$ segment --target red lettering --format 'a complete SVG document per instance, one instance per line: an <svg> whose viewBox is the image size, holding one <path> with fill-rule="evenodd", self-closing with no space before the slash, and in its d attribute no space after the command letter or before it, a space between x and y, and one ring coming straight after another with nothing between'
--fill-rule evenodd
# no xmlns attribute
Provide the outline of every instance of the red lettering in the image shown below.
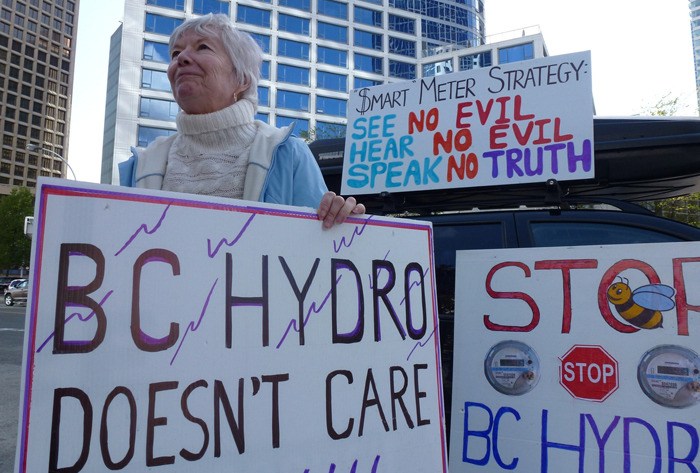
<svg viewBox="0 0 700 473"><path fill-rule="evenodd" d="M561 128L561 118L554 118L554 142L559 142L568 141L573 138L573 134L561 134L560 128Z"/></svg>
<svg viewBox="0 0 700 473"><path fill-rule="evenodd" d="M688 321L688 313L689 309L700 313L700 305L688 305L686 286L683 271L683 264L688 263L695 263L700 262L700 257L691 257L687 258L673 258L673 265L674 287L676 293L676 309L678 328L678 335L689 336Z"/></svg>
<svg viewBox="0 0 700 473"><path fill-rule="evenodd" d="M580 260L548 260L535 262L535 270L548 270L553 269L562 271L563 297L562 333L570 333L572 313L571 294L571 269L594 269L598 267L598 260L588 259Z"/></svg>
<svg viewBox="0 0 700 473"><path fill-rule="evenodd" d="M469 122L464 120L473 116L473 112L465 110L473 105L473 102L469 101L470 102L462 102L457 105L457 114L455 128L465 128L470 126Z"/></svg>
<svg viewBox="0 0 700 473"><path fill-rule="evenodd" d="M521 114L522 104L522 96L516 95L514 98L514 119L518 121L529 120L536 118L534 114Z"/></svg>
<svg viewBox="0 0 700 473"><path fill-rule="evenodd" d="M503 142L498 142L498 140L506 137L507 135L506 131L510 126L506 124L501 125L495 125L490 128L489 133L489 141L490 149L502 149L507 147L507 143Z"/></svg>
<svg viewBox="0 0 700 473"><path fill-rule="evenodd" d="M540 311L535 301L527 294L520 292L505 292L495 291L491 286L494 275L501 269L509 267L516 267L522 269L528 279L531 275L529 267L523 263L517 262L504 262L496 265L490 270L485 281L487 293L494 299L516 299L524 301L530 308L532 312L532 319L527 325L521 326L503 325L491 322L490 315L484 314L484 324L486 328L492 331L525 332L530 332L538 325L540 317Z"/></svg>

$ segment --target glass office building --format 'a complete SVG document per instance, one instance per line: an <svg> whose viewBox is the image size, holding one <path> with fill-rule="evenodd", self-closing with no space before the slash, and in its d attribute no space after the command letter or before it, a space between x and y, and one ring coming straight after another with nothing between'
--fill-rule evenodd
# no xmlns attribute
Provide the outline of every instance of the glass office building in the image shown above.
<svg viewBox="0 0 700 473"><path fill-rule="evenodd" d="M698 110L700 110L700 0L689 0L689 4L691 20L691 26L693 46L693 50L695 71L696 87Z"/></svg>
<svg viewBox="0 0 700 473"><path fill-rule="evenodd" d="M483 0L217 0L126 0L124 22L112 38L101 183L118 183L117 164L129 158L131 146L145 146L157 137L174 133L177 106L173 101L166 75L169 59L167 42L171 32L187 18L212 12L228 14L241 29L250 33L263 49L264 59L258 91L259 101L258 119L280 127L295 121L295 133L310 132L317 138L343 136L348 95L351 89L417 78L450 71L441 69L446 61L454 65L454 70L498 64L497 52L485 51L484 13ZM540 35L518 38L519 44L530 43L530 51L519 51L516 55L542 57L544 48ZM472 59L463 59L464 53L475 49L479 52L467 54Z"/></svg>
<svg viewBox="0 0 700 473"><path fill-rule="evenodd" d="M67 156L68 137L75 58L75 40L77 32L79 0L3 0L0 9L0 126L2 133L2 155L0 161L0 195L8 195L16 186L35 188L38 176L66 177L66 166L62 158Z"/></svg>

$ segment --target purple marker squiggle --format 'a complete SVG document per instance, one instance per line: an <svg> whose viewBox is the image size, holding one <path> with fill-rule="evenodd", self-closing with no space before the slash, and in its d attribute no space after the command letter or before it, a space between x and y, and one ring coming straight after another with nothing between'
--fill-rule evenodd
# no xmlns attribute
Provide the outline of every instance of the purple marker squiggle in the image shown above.
<svg viewBox="0 0 700 473"><path fill-rule="evenodd" d="M425 342L418 341L409 353L406 359L408 361L411 357L415 350L419 349L417 348L422 348L426 346L435 333L436 329L434 328L430 335L426 338Z"/></svg>
<svg viewBox="0 0 700 473"><path fill-rule="evenodd" d="M211 240L207 238L208 250L208 255L210 258L214 258L224 244L229 248L235 245L243 235L254 218L257 214L251 214L251 215L246 222L239 232L230 243L226 238L222 238L212 251Z"/></svg>
<svg viewBox="0 0 700 473"><path fill-rule="evenodd" d="M415 287L422 285L422 281L418 281L414 282L411 282L410 286L409 284L408 292L412 292L410 291ZM429 271L428 267L423 273L423 278L425 278ZM400 301L400 305L403 305L406 299L405 295L404 298Z"/></svg>
<svg viewBox="0 0 700 473"><path fill-rule="evenodd" d="M328 291L328 292L321 303L317 306L315 301L311 303L311 304L303 321L303 327L307 327L306 326L309 320L312 312L317 314L321 312L328 301L332 293L332 289ZM300 327L298 327L296 319L292 319L288 325L282 337L276 346L277 350L281 347L289 333L293 328L298 334L300 331ZM342 274L336 278L335 284L338 284L342 277Z"/></svg>
<svg viewBox="0 0 700 473"><path fill-rule="evenodd" d="M161 215L159 220L151 229L144 223L139 226L139 227L132 235L122 247L122 248L114 254L117 256L129 246L136 238L141 232L151 235L157 231L160 227L165 218L166 215L172 204L168 204L165 209Z"/></svg>
<svg viewBox="0 0 700 473"><path fill-rule="evenodd" d="M180 341L180 343L170 362L171 367L177 357L182 346L188 333L197 331L199 328L206 312L215 288L218 282L218 277L214 282L208 294L198 319L196 322L192 321L188 324L187 328Z"/></svg>
<svg viewBox="0 0 700 473"><path fill-rule="evenodd" d="M96 315L94 311L93 311L83 318L81 314L76 312L67 317L63 323L65 325L72 319L76 317L82 322L86 322L92 319ZM54 336L56 332L52 332L43 343L39 347L36 352L40 353L43 349ZM101 307L113 293L114 291L110 289L98 304ZM66 341L65 344L85 344L90 343L83 341Z"/></svg>
<svg viewBox="0 0 700 473"><path fill-rule="evenodd" d="M360 227L356 226L353 230L353 232L348 241L344 235L339 241L333 240L333 249L336 254L344 247L349 248L353 243L355 237L362 235L372 217L374 217L371 214L363 223Z"/></svg>

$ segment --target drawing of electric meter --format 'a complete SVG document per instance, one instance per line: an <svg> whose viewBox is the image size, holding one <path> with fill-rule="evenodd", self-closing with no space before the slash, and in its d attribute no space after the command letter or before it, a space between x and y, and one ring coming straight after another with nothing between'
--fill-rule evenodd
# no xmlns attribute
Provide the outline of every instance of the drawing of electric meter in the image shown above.
<svg viewBox="0 0 700 473"><path fill-rule="evenodd" d="M692 406L700 401L700 357L693 351L684 347L672 345L662 345L647 351L643 356L639 364L637 372L638 381L644 393L653 401L663 406L677 408L682 408Z"/></svg>
<svg viewBox="0 0 700 473"><path fill-rule="evenodd" d="M540 379L540 364L538 356L532 348L526 344L518 341L509 340L498 343L490 349L484 363L484 367L486 378L493 388L504 394L511 395L522 395L532 390Z"/></svg>

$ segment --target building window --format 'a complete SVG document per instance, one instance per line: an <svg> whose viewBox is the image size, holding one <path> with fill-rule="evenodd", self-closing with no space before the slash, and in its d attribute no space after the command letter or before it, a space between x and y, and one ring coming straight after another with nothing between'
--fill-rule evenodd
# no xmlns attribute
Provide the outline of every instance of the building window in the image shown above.
<svg viewBox="0 0 700 473"><path fill-rule="evenodd" d="M311 7L310 6L311 3L310 0L279 0L279 5L282 6L298 9L305 11L310 11Z"/></svg>
<svg viewBox="0 0 700 473"><path fill-rule="evenodd" d="M140 101L140 107L139 116L149 118L168 121L174 121L178 112L178 107L175 101L164 100L142 97Z"/></svg>
<svg viewBox="0 0 700 473"><path fill-rule="evenodd" d="M317 46L317 62L320 63L343 67L347 67L347 51L340 50L326 47L322 46Z"/></svg>
<svg viewBox="0 0 700 473"><path fill-rule="evenodd" d="M309 121L305 119L293 118L294 117L279 116L279 114L276 118L276 127L285 127L294 124L294 131L296 135L302 132L308 132L309 128Z"/></svg>
<svg viewBox="0 0 700 473"><path fill-rule="evenodd" d="M150 13L146 13L145 31L165 35L170 36L176 27L183 23L184 20L175 18L167 17Z"/></svg>
<svg viewBox="0 0 700 473"><path fill-rule="evenodd" d="M371 26L382 27L382 12L370 9L357 6L354 6L354 22Z"/></svg>
<svg viewBox="0 0 700 473"><path fill-rule="evenodd" d="M492 66L492 55L491 51L487 51L482 53L466 56L459 57L459 70L462 71Z"/></svg>
<svg viewBox="0 0 700 473"><path fill-rule="evenodd" d="M316 105L316 112L334 116L345 117L347 112L347 101L344 99L333 98L329 97L317 96Z"/></svg>
<svg viewBox="0 0 700 473"><path fill-rule="evenodd" d="M270 78L270 61L268 60L264 60L266 61L262 61L261 68L261 79L269 80Z"/></svg>
<svg viewBox="0 0 700 473"><path fill-rule="evenodd" d="M358 70L380 74L384 73L383 72L383 64L382 58L356 53L354 55L354 66L356 70Z"/></svg>
<svg viewBox="0 0 700 473"><path fill-rule="evenodd" d="M355 46L382 51L383 49L383 35L381 34L355 29L354 30L354 46Z"/></svg>
<svg viewBox="0 0 700 473"><path fill-rule="evenodd" d="M416 65L408 63L393 60L389 60L389 76L397 78L406 79L416 79Z"/></svg>
<svg viewBox="0 0 700 473"><path fill-rule="evenodd" d="M301 59L308 61L310 56L310 45L306 43L280 38L278 40L278 55L292 58Z"/></svg>
<svg viewBox="0 0 700 473"><path fill-rule="evenodd" d="M193 13L202 15L210 13L220 13L228 15L229 13L229 7L230 3L229 0L193 0Z"/></svg>
<svg viewBox="0 0 700 473"><path fill-rule="evenodd" d="M499 48L498 52L499 64L502 64L526 60L534 58L534 45L531 43L522 44L505 48Z"/></svg>
<svg viewBox="0 0 700 473"><path fill-rule="evenodd" d="M324 39L340 43L347 44L348 42L348 38L347 27L328 23L320 21L317 21L317 35L318 39Z"/></svg>
<svg viewBox="0 0 700 473"><path fill-rule="evenodd" d="M447 60L435 62L423 65L423 77L429 77L441 75L448 73L453 72L452 60L448 59Z"/></svg>
<svg viewBox="0 0 700 473"><path fill-rule="evenodd" d="M343 3L333 0L317 0L317 7L318 13L324 15L346 20L348 16L347 9L347 4Z"/></svg>
<svg viewBox="0 0 700 473"><path fill-rule="evenodd" d="M162 7L169 8L181 11L184 11L184 0L147 0L146 3L148 5L153 5Z"/></svg>
<svg viewBox="0 0 700 473"><path fill-rule="evenodd" d="M339 74L322 71L317 71L317 87L319 88L343 92L347 92L347 76Z"/></svg>
<svg viewBox="0 0 700 473"><path fill-rule="evenodd" d="M389 29L392 31L397 31L400 33L404 33L414 35L416 34L416 21L412 18L406 18L405 16L393 15L389 12Z"/></svg>
<svg viewBox="0 0 700 473"><path fill-rule="evenodd" d="M284 64L278 64L277 71L277 80L281 82L291 83L309 86L309 69L307 68L298 67Z"/></svg>
<svg viewBox="0 0 700 473"><path fill-rule="evenodd" d="M269 106L269 95L270 91L268 87L260 86L259 85L257 89L258 95L258 104L264 106Z"/></svg>
<svg viewBox="0 0 700 473"><path fill-rule="evenodd" d="M276 105L279 108L303 111L309 112L309 95L304 93L295 92L284 90L277 90Z"/></svg>
<svg viewBox="0 0 700 473"><path fill-rule="evenodd" d="M251 7L243 5L238 5L237 14L237 20L243 23L270 28L271 11Z"/></svg>
<svg viewBox="0 0 700 473"><path fill-rule="evenodd" d="M166 71L147 69L143 69L142 76L141 87L147 89L167 91L170 92L171 88Z"/></svg>
<svg viewBox="0 0 700 473"><path fill-rule="evenodd" d="M257 112L255 115L255 119L258 120L259 120L265 123L269 123L269 113L261 112Z"/></svg>
<svg viewBox="0 0 700 473"><path fill-rule="evenodd" d="M137 145L140 147L146 147L158 137L162 136L166 137L174 134L175 130L160 128L138 125L138 141Z"/></svg>
<svg viewBox="0 0 700 473"><path fill-rule="evenodd" d="M270 36L257 33L248 32L253 39L257 42L261 49L265 53L270 53Z"/></svg>
<svg viewBox="0 0 700 473"><path fill-rule="evenodd" d="M412 57L416 57L416 42L404 39L389 36L389 51L393 53L405 56Z"/></svg>
<svg viewBox="0 0 700 473"><path fill-rule="evenodd" d="M298 34L306 35L310 35L310 20L290 15L279 13L279 28L281 31L285 31Z"/></svg>

